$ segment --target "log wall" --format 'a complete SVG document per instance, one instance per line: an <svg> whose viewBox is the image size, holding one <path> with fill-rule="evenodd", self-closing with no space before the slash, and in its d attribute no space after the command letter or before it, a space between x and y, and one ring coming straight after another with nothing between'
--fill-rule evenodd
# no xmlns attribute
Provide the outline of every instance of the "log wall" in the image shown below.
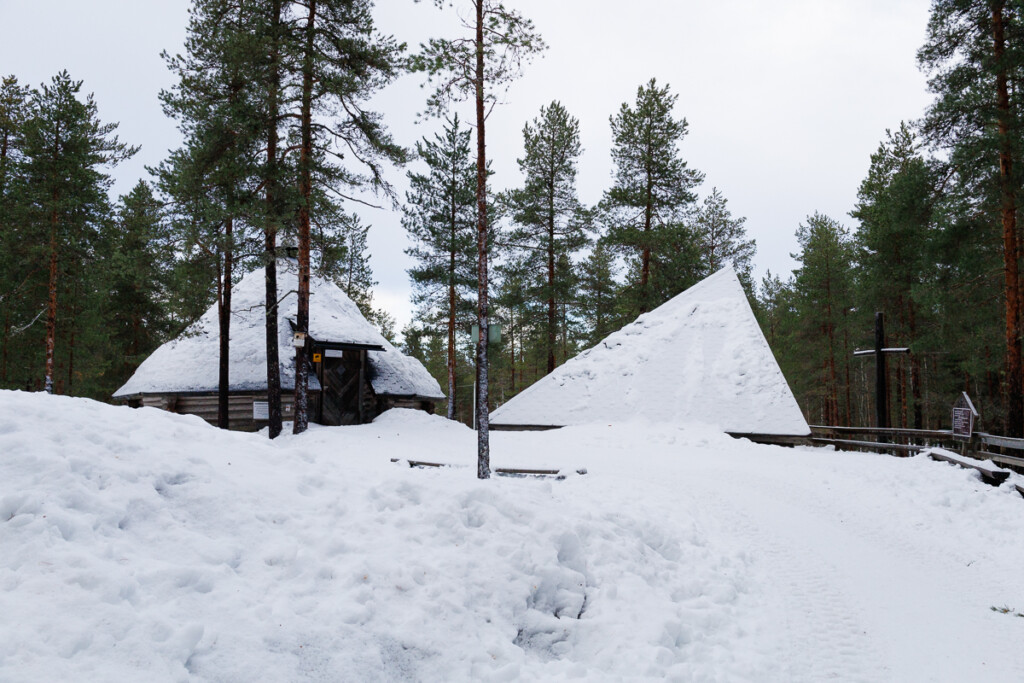
<svg viewBox="0 0 1024 683"><path fill-rule="evenodd" d="M214 394L190 394L186 395L144 395L141 400L141 406L157 408L180 414L197 415L213 425L217 425L218 407L218 396ZM257 431L268 424L265 420L257 421L253 419L253 401L267 401L266 394L246 393L234 393L229 395L229 425L231 430L246 431ZM294 395L290 392L282 392L282 419L288 421L292 419L294 400Z"/></svg>

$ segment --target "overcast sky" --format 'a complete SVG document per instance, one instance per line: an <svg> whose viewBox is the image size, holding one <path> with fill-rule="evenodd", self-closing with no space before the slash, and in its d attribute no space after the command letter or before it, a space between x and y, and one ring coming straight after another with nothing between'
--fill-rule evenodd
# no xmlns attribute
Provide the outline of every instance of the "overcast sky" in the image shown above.
<svg viewBox="0 0 1024 683"><path fill-rule="evenodd" d="M930 99L914 56L924 39L929 0L631 0L505 0L532 20L550 47L508 92L488 122L488 154L494 165L496 190L518 185L523 124L537 115L540 107L557 98L580 120L584 148L578 184L582 201L595 204L611 181L609 118L623 102L634 102L637 87L653 77L679 95L675 114L690 123L680 154L690 165L706 174L701 197L717 186L728 199L733 215L746 216L748 234L757 240L756 272L759 277L768 269L786 278L794 266L795 229L810 214L818 210L853 227L849 214L873 153L887 129L920 116ZM14 74L24 83L38 85L63 68L95 95L103 121L119 121L121 140L143 146L138 156L114 170L116 194L124 193L180 142L174 123L163 116L156 94L173 83L159 53L182 50L189 0L0 0L0 74ZM360 210L370 229L371 264L379 283L375 299L404 324L410 316L407 244L398 213ZM455 9L437 10L431 1L377 0L377 25L414 48L429 37L458 31ZM410 147L436 125L414 123L426 95L416 75L403 77L375 100L398 141ZM389 177L404 192L404 170L395 169ZM472 119L472 108L462 108L463 119Z"/></svg>

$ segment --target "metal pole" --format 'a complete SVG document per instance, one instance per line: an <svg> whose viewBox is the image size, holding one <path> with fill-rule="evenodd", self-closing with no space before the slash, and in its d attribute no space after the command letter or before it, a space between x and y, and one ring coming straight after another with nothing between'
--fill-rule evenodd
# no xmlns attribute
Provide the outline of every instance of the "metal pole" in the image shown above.
<svg viewBox="0 0 1024 683"><path fill-rule="evenodd" d="M879 428L889 428L887 401L888 397L887 385L886 358L883 350L885 345L884 324L883 312L876 312L875 321L875 347L876 369L876 423ZM879 442L888 442L888 437L879 434Z"/></svg>

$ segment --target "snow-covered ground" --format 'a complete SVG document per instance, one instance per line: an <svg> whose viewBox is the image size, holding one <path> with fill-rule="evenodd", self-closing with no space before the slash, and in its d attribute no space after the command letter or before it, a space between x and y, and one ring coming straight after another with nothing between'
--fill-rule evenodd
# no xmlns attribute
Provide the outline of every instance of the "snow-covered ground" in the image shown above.
<svg viewBox="0 0 1024 683"><path fill-rule="evenodd" d="M631 680L643 678L734 681L1024 681L1024 562L1024 502L1009 483L997 489L981 483L976 473L926 459L759 446L698 428L643 423L579 426L551 432L492 434L493 465L588 468L561 481L501 478L479 483L474 477L475 435L464 427L419 413L392 410L370 426L317 429L271 442L258 435L220 432L196 418L34 394L0 392L0 681L119 681ZM391 457L454 463L443 470L409 469Z"/></svg>

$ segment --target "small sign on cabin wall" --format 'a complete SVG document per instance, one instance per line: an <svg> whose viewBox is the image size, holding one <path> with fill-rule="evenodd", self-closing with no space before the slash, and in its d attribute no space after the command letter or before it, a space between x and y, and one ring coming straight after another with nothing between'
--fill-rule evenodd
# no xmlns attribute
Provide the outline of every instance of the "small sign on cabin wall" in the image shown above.
<svg viewBox="0 0 1024 683"><path fill-rule="evenodd" d="M267 401L253 401L253 419L256 420L269 421L269 409Z"/></svg>
<svg viewBox="0 0 1024 683"><path fill-rule="evenodd" d="M322 354L320 353L313 353L313 362L316 363L320 363L322 360Z"/></svg>
<svg viewBox="0 0 1024 683"><path fill-rule="evenodd" d="M970 440L972 436L975 420L980 416L974 407L972 402L966 392L962 392L954 404L952 410L952 434L955 438L965 440Z"/></svg>

